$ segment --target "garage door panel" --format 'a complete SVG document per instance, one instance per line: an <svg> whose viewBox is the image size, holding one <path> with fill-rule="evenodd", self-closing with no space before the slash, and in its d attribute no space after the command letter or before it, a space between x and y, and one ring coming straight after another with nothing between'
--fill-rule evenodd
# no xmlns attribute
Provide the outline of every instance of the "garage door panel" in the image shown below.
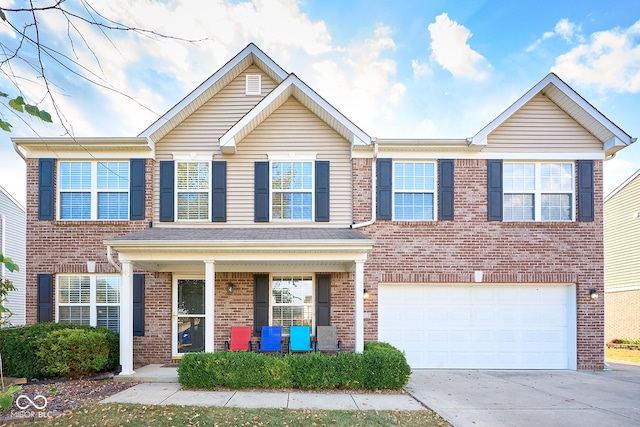
<svg viewBox="0 0 640 427"><path fill-rule="evenodd" d="M575 301L570 301L570 295L575 298L574 286L543 286L479 285L467 286L426 285L415 284L411 285L379 285L379 338L405 351L410 366L419 368L565 369L569 367L569 356L570 336L569 329L576 326L569 319L575 319L575 307Z"/></svg>

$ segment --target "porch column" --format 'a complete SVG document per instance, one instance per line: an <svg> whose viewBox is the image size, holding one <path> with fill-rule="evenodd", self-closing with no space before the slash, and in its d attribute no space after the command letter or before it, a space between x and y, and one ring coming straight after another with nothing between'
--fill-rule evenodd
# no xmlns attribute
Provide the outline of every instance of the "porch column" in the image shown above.
<svg viewBox="0 0 640 427"><path fill-rule="evenodd" d="M364 351L364 274L364 261L355 261L355 337L355 353L361 353Z"/></svg>
<svg viewBox="0 0 640 427"><path fill-rule="evenodd" d="M206 260L205 263L205 337L205 352L214 352L214 327L215 293L215 262L211 260Z"/></svg>
<svg viewBox="0 0 640 427"><path fill-rule="evenodd" d="M133 267L130 261L122 261L121 291L120 320L120 360L121 370L120 375L130 375L135 373L133 369L133 277Z"/></svg>

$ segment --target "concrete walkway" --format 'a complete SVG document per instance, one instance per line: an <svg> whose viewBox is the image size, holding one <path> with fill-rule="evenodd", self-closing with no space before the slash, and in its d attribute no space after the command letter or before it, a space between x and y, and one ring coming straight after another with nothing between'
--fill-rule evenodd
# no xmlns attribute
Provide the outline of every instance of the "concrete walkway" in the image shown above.
<svg viewBox="0 0 640 427"><path fill-rule="evenodd" d="M115 402L154 405L180 405L261 408L364 410L425 410L424 406L418 401L407 393L387 394L336 392L268 391L211 391L183 389L178 382L176 368L159 365L149 365L135 370L136 374L125 377L116 377L116 381L128 381L141 383L105 399L101 403Z"/></svg>
<svg viewBox="0 0 640 427"><path fill-rule="evenodd" d="M329 392L325 393L268 391L212 391L184 390L177 382L176 368L164 368L159 365L151 365L138 370L134 376L115 378L137 382L151 380L163 382L144 382L102 401L160 405L165 404L261 408L265 407L299 409L394 410L421 410L428 407L457 427L498 427L502 426L527 427L549 426L578 427L588 426L611 427L640 426L640 365L611 364L611 371L532 370L416 370L412 372L406 393L390 394L363 394L344 392Z"/></svg>

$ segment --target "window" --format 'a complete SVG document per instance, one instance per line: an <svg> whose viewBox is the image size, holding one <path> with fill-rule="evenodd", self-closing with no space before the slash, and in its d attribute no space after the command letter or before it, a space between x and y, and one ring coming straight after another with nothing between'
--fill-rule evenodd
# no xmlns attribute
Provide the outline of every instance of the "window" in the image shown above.
<svg viewBox="0 0 640 427"><path fill-rule="evenodd" d="M126 220L129 216L129 162L74 162L60 161L59 166L59 201L60 205L59 214L59 219L82 220L94 220L98 219L107 220Z"/></svg>
<svg viewBox="0 0 640 427"><path fill-rule="evenodd" d="M570 221L574 219L574 163L511 163L505 162L503 167L504 215L504 221Z"/></svg>
<svg viewBox="0 0 640 427"><path fill-rule="evenodd" d="M310 326L313 331L314 321L314 307L313 280L311 276L273 276L271 280L271 325L283 327L283 333L288 333L289 326L296 325Z"/></svg>
<svg viewBox="0 0 640 427"><path fill-rule="evenodd" d="M436 168L434 162L394 162L393 166L394 216L394 220L435 220L435 202Z"/></svg>
<svg viewBox="0 0 640 427"><path fill-rule="evenodd" d="M74 276L60 275L58 279L58 305L57 310L58 322L105 327L117 332L119 331L120 289L120 276L114 275L99 276L95 275L82 275Z"/></svg>
<svg viewBox="0 0 640 427"><path fill-rule="evenodd" d="M271 162L271 195L272 207L271 212L273 220L312 220L313 204L313 162Z"/></svg>
<svg viewBox="0 0 640 427"><path fill-rule="evenodd" d="M177 171L176 175L177 179L177 218L180 220L209 220L210 180L210 162L188 161L176 162Z"/></svg>

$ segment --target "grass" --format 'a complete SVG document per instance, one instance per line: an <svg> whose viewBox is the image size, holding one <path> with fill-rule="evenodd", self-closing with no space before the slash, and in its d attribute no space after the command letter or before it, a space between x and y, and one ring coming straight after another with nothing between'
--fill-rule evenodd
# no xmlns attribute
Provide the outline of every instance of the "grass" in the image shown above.
<svg viewBox="0 0 640 427"><path fill-rule="evenodd" d="M610 362L620 361L627 362L640 363L640 350L636 350L617 348L606 348L606 360Z"/></svg>
<svg viewBox="0 0 640 427"><path fill-rule="evenodd" d="M327 410L255 409L166 405L160 406L115 403L107 404L99 404L95 403L86 405L70 414L31 424L38 426L118 426L122 425L139 426L174 426L178 425L199 426L285 426L293 427L301 426L389 426L424 427L451 426L448 422L430 410L410 411L357 411Z"/></svg>

